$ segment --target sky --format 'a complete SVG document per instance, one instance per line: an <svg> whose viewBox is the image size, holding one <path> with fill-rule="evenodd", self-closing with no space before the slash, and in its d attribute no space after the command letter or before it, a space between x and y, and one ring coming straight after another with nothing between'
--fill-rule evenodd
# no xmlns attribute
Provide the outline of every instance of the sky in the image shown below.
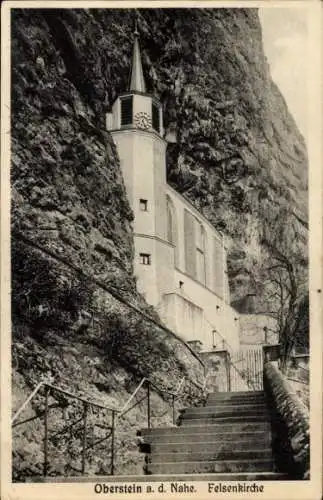
<svg viewBox="0 0 323 500"><path fill-rule="evenodd" d="M306 139L307 131L306 125L307 101L306 85L307 43L307 31L308 27L307 16L307 10L303 8L272 8L268 7L258 9L262 27L264 49L270 66L272 78L278 86L286 101L290 111L294 117L300 131Z"/></svg>

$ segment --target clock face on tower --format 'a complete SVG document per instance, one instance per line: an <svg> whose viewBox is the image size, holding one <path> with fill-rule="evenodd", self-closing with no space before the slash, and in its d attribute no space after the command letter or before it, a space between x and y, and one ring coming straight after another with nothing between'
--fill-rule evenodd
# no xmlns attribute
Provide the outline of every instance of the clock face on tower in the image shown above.
<svg viewBox="0 0 323 500"><path fill-rule="evenodd" d="M134 117L134 122L135 126L141 129L148 129L152 127L151 119L148 113L144 112L138 112Z"/></svg>

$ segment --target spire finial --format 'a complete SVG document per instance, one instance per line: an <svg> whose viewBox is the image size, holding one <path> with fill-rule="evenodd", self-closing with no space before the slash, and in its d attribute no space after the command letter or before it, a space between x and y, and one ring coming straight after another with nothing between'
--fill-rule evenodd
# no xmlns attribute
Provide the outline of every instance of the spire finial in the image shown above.
<svg viewBox="0 0 323 500"><path fill-rule="evenodd" d="M141 58L139 43L139 38L138 23L136 18L135 22L134 39L132 62L130 78L130 86L129 90L132 91L146 92L146 87L143 72Z"/></svg>

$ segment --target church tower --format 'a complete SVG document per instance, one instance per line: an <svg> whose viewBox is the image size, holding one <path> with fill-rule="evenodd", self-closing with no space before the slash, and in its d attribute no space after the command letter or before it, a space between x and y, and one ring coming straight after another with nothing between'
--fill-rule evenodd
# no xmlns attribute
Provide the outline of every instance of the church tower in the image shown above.
<svg viewBox="0 0 323 500"><path fill-rule="evenodd" d="M107 114L106 119L107 128L111 133L117 148L127 193L134 215L135 258L134 265L135 274L138 278L138 290L145 294L147 301L156 307L161 299L162 293L173 280L173 270L174 250L171 244L166 241L166 142L163 138L163 120L161 103L147 92L141 59L138 30L136 26L134 34L133 52L128 91L118 96L112 107L112 112ZM169 267L165 266L165 262L169 262Z"/></svg>

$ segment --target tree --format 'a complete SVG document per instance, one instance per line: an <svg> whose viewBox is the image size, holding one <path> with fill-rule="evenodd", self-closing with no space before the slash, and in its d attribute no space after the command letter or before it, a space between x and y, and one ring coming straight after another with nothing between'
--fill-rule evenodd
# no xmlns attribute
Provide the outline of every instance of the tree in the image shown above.
<svg viewBox="0 0 323 500"><path fill-rule="evenodd" d="M270 213L270 220L266 220L263 228L262 241L264 252L260 274L264 299L271 313L277 320L278 335L281 346L281 367L284 372L291 354L294 348L300 345L308 345L308 312L306 316L306 306L308 311L307 242L307 234L293 214L287 209L278 209L274 214Z"/></svg>

